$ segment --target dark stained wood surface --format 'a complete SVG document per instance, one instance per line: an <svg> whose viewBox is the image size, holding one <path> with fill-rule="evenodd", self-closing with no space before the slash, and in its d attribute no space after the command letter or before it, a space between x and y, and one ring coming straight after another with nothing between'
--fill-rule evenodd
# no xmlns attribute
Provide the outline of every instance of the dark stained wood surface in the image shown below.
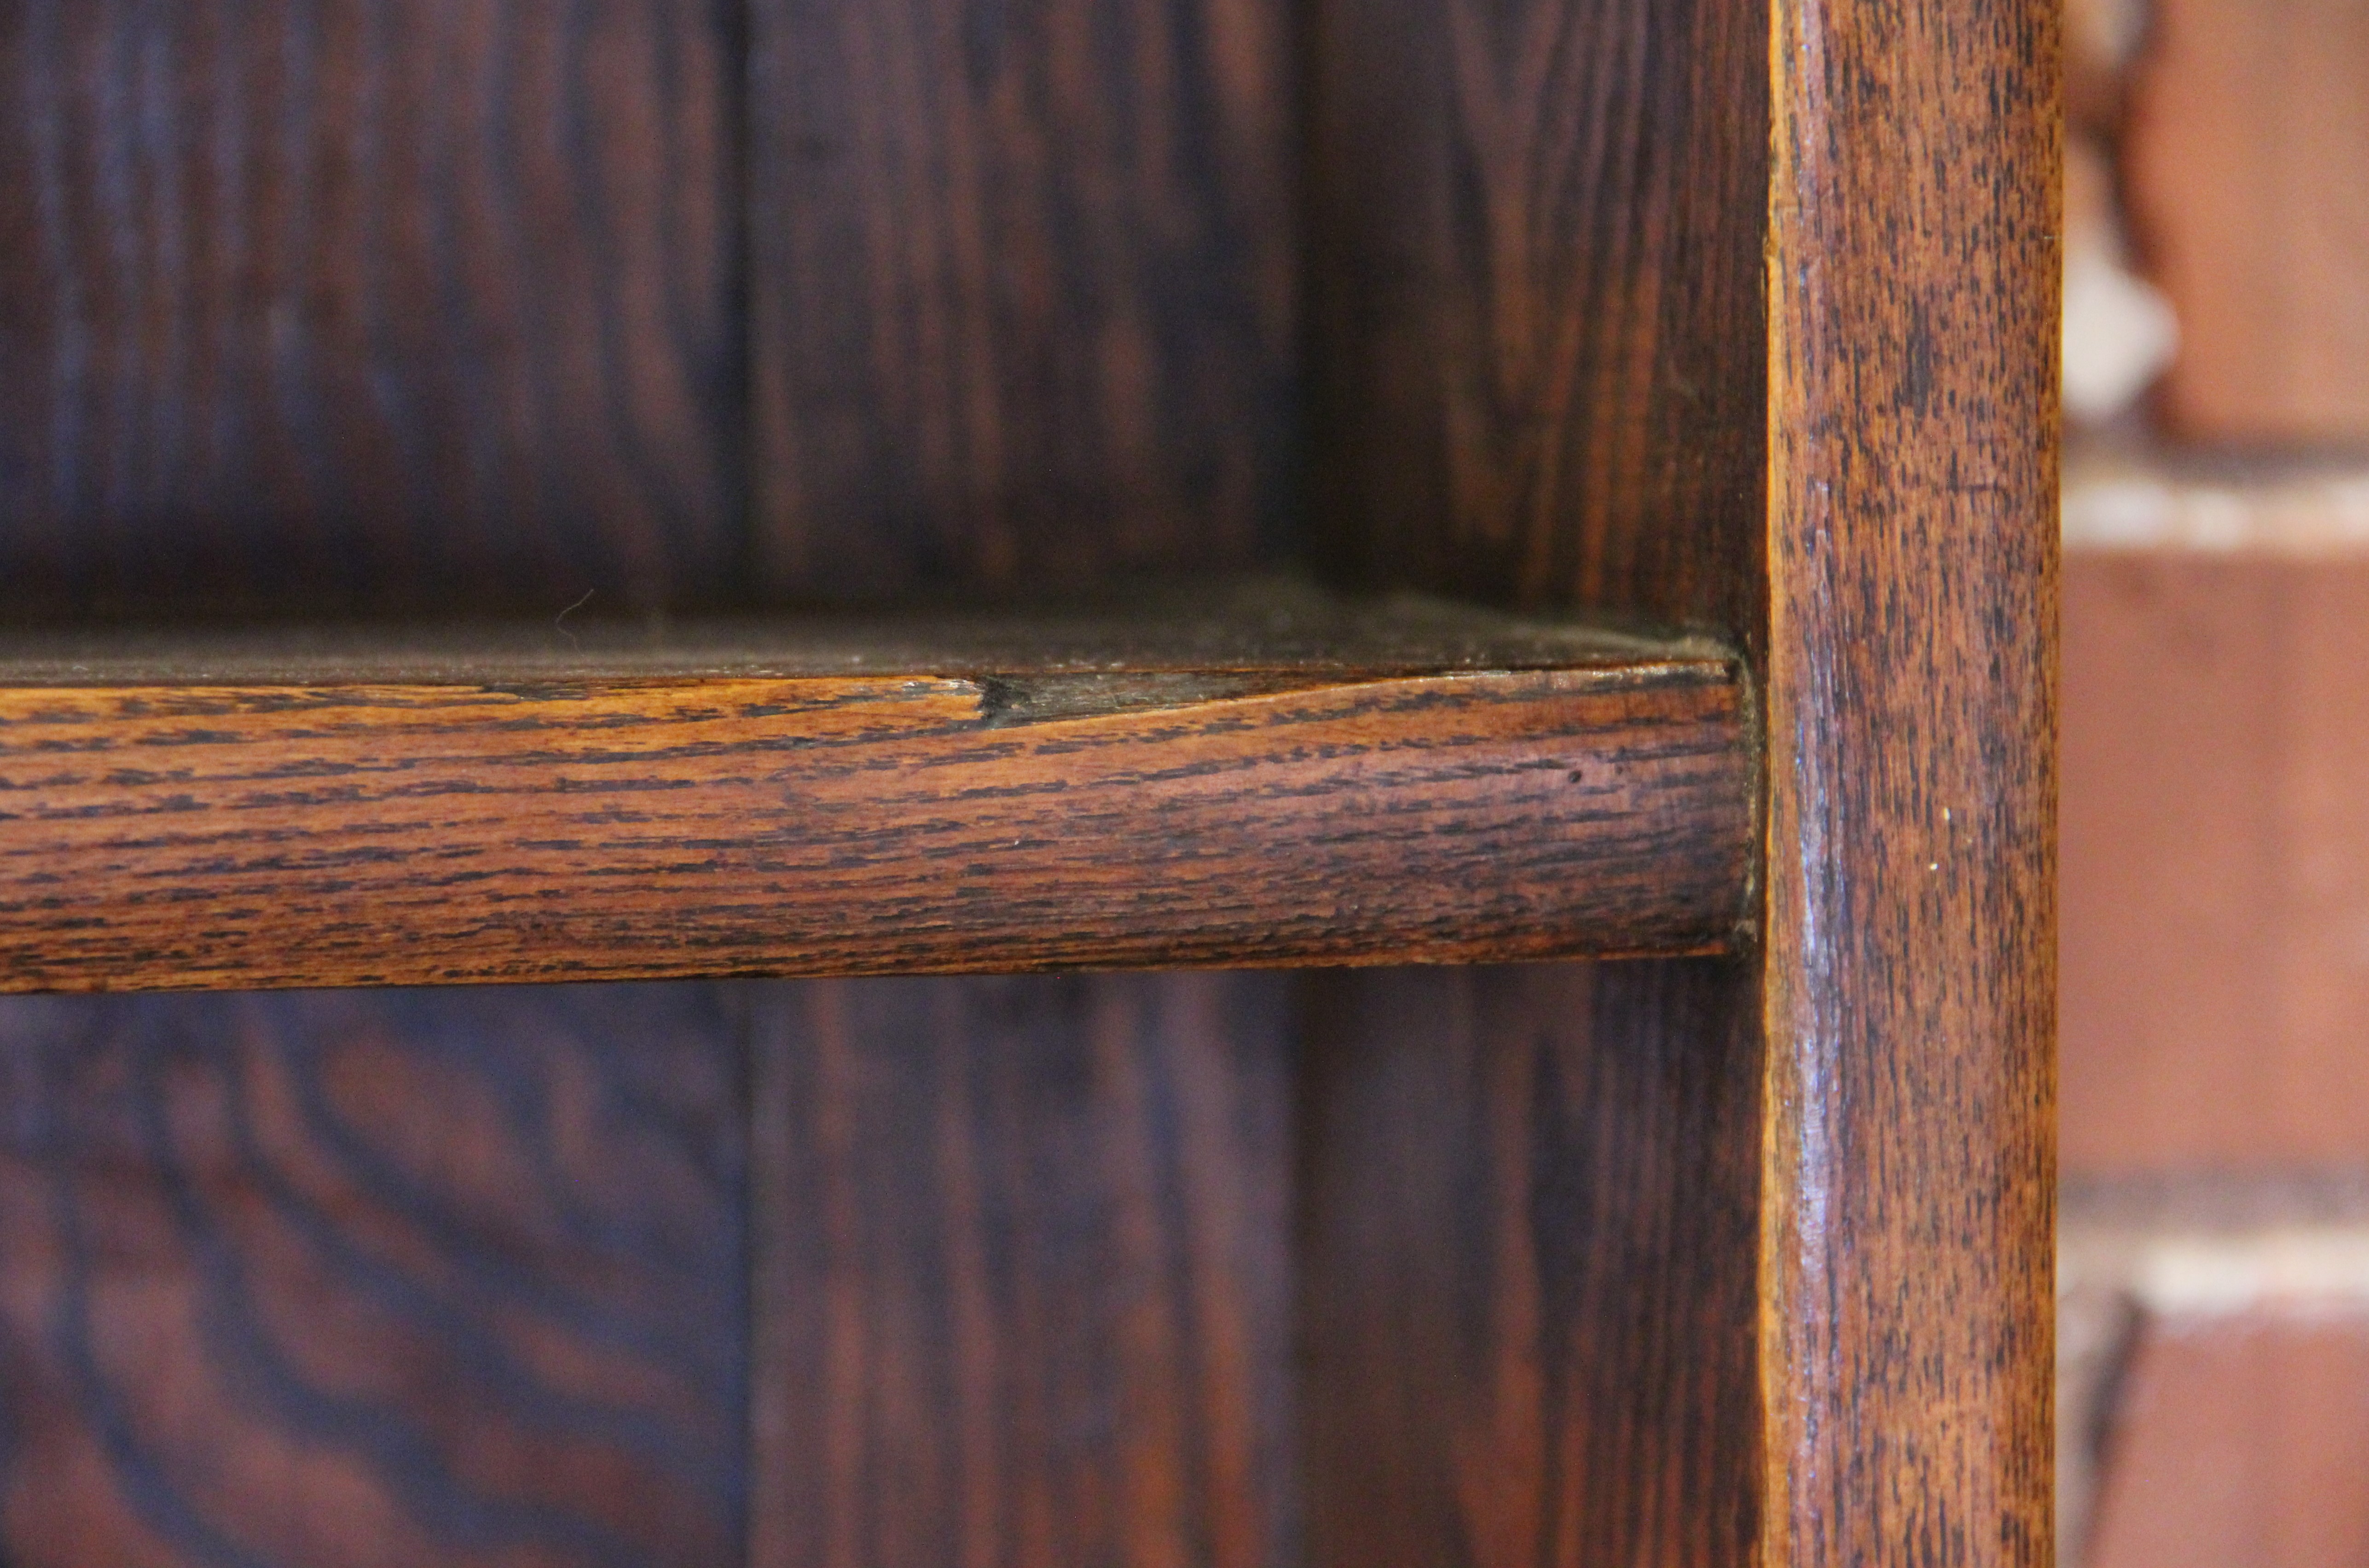
<svg viewBox="0 0 2369 1568"><path fill-rule="evenodd" d="M1290 578L1197 580L1116 598L1106 593L999 609L949 604L682 619L555 615L536 619L54 623L0 627L0 689L31 686L421 684L656 682L719 679L1043 678L1125 681L1139 677L1327 679L1612 668L1719 657L1711 639L1660 633L1631 621L1505 613L1411 593L1344 596Z"/></svg>
<svg viewBox="0 0 2369 1568"><path fill-rule="evenodd" d="M878 675L396 683L0 685L0 989L98 989L1437 959L1723 948L1741 927L1753 818L1745 696L1732 658L1710 644L1574 637L1562 668L1374 674L1280 667L963 677L921 669Z"/></svg>
<svg viewBox="0 0 2369 1568"><path fill-rule="evenodd" d="M1274 1288L1267 1202L1284 1011L1209 1013L1232 979L1126 978L883 992L877 1018L811 991L768 1036L754 1124L751 1533L764 1561L1271 1561L1293 1556L1294 1468L1266 1374L1304 1310L1307 1539L1317 1565L2042 1561L2046 1551L2050 573L2054 40L2040 0L1887 8L1859 0L1562 0L1314 7L1304 22L1250 1L753 5L744 79L727 9L574 5L76 6L37 0L0 15L0 153L37 177L0 188L0 316L14 373L0 380L6 593L70 611L118 601L566 607L754 594L868 600L930 584L978 597L1280 555L1299 527L1297 59L1308 62L1310 470L1320 556L1345 574L1517 601L1590 604L1716 631L1748 659L1773 737L1766 947L1733 961L1326 980L1305 995L1319 1046L1299 1104L1300 1288ZM404 1524L337 1536L349 1505L415 1483L412 1458L370 1470L319 1414L214 1493L161 1559L293 1558L729 1559L738 1480L679 1504L625 1467L514 1440L490 1361L429 1362L434 1438L568 1524L555 1543L494 1539L470 1500L403 1492ZM988 683L1006 669L919 670L957 745L1130 744L1243 747L1294 713L1370 743L1358 695L1443 679L1402 670L1243 685L1241 665L1184 661L1139 681ZM261 1418L203 1385L225 1248L128 1249L141 1285L108 1332L157 1359L132 1387L182 1431ZM116 1405L65 1390L0 1432L12 1475L139 1459ZM503 1191L510 1167L446 1094L373 1103L379 1135L435 1139L446 1176ZM632 738L785 715L670 713L639 674L570 686L544 669L496 701L610 704ZM485 817L456 847L578 860L667 790L539 839ZM138 1050L217 1048L229 1005L196 1000L134 1013ZM43 1290L52 1196L15 1182L6 1289ZM1470 863L1390 853L1393 910L1469 899ZM399 1077L483 1035L490 1002L460 1000L388 1054ZM968 1186L965 1150L1031 1155L1085 1124L1097 1157ZM345 802L339 831L446 822L457 795ZM846 692L916 669L704 672L699 678ZM62 750L41 764L121 801L174 786ZM589 1169L657 1185L612 1131L565 1145ZM254 1273L265 1309L328 1334L305 1285ZM154 1147L110 1171L124 1191L191 1191ZM105 705L108 682L52 670L34 703ZM531 1226L486 1243L496 1274L544 1266ZM1729 759L1744 779L1742 681L1718 658ZM319 809L349 784L302 777L256 810ZM146 1519L148 1467L84 1493ZM754 537L735 536L744 383ZM1016 1215L1019 1265L966 1254ZM330 1344L325 1359L379 1376L401 1358ZM264 729L312 722L270 679ZM641 1299L628 1268L584 1286L595 1302ZM1204 830L1252 841L1211 785ZM524 922L465 956L564 938ZM928 1142L926 1184L875 1157ZM534 746L482 713L468 745ZM1013 1024L1055 994L1085 1023ZM665 766L716 761L727 744L697 734ZM1036 1421L980 1422L1000 1386ZM1273 868L1245 846L1220 892ZM1309 878L1335 919L1374 912ZM1557 676L1450 676L1519 691Z"/></svg>
<svg viewBox="0 0 2369 1568"><path fill-rule="evenodd" d="M1770 622L1767 677L1770 785L1764 1004L1768 1047L1761 1276L1767 1484L1764 1562L1805 1568L1870 1562L2045 1564L2053 1560L2051 1418L2054 1308L2059 70L2056 4L2020 0L1903 7L1860 0L1788 0L1778 11L1770 248Z"/></svg>
<svg viewBox="0 0 2369 1568"><path fill-rule="evenodd" d="M1319 9L1316 34L1318 485L1333 557L1380 578L1452 583L1476 597L1586 602L1719 626L1745 651L1768 694L1769 825L1765 946L1734 964L1607 969L1587 1031L1602 1052L1698 1054L1691 1080L1635 1080L1643 1106L1600 1134L1596 1166L1657 1203L1669 1170L1697 1170L1706 1194L1629 1273L1631 1291L1753 1305L1746 1321L1705 1325L1707 1345L1750 1344L1757 1407L1658 1388L1654 1327L1565 1300L1496 1321L1403 1260L1449 1235L1509 1237L1489 1265L1521 1288L1535 1227L1579 1257L1619 1250L1628 1224L1577 1184L1543 1199L1502 1172L1562 1164L1551 1125L1502 1116L1504 1149L1482 1168L1427 1133L1438 1090L1309 1108L1311 1169L1381 1175L1420 1148L1390 1213L1344 1179L1307 1188L1304 1300L1343 1313L1353 1335L1310 1366L1309 1539L1320 1567L1582 1562L2032 1563L2048 1561L2053 1094L2056 12L2035 0L1904 7L1821 0L1706 8L1539 4ZM1347 977L1322 981L1345 1061L1377 1038L1454 1041L1459 1024ZM1757 1171L1720 1164L1720 1137L1662 1093L1755 1106ZM1483 1015L1510 1075L1508 1036L1562 1038L1573 1004L1541 995ZM1747 1044L1723 1056L1703 1048L1716 1020L1741 1019ZM1738 1466L1755 1477L1756 1519L1729 1513ZM1604 1449L1589 1423L1617 1411L1634 1423ZM1693 398L1700 418L1674 435L1658 422ZM1402 1312L1372 1297L1411 1280Z"/></svg>
<svg viewBox="0 0 2369 1568"><path fill-rule="evenodd" d="M1296 18L1279 0L756 0L750 7L750 433L755 572L764 593L864 601L925 587L977 598L1064 591L1122 575L1272 564L1299 543L1300 460ZM764 1568L1018 1564L1240 1565L1293 1562L1297 1468L1288 1420L1288 1014L1273 980L1205 977L826 983L787 990L757 1059L750 1562ZM1240 667L1207 644L1171 673ZM1333 658L1349 641L1337 628L1299 656ZM1351 916L1364 898L1345 883L1320 896Z"/></svg>
<svg viewBox="0 0 2369 1568"><path fill-rule="evenodd" d="M1753 1255L1758 1043L1731 963L1664 963L1310 976L1304 981L1310 1028L1302 1074L1302 1319L1310 1562L1526 1568L1532 1564L1751 1562L1759 1515Z"/></svg>
<svg viewBox="0 0 2369 1568"><path fill-rule="evenodd" d="M556 0L179 0L169 6L17 0L0 17L0 607L80 612L107 605L449 608L464 601L553 612L591 589L613 606L715 599L738 591L742 418L735 29L725 6L633 0L594 6Z"/></svg>
<svg viewBox="0 0 2369 1568"><path fill-rule="evenodd" d="M1288 551L1298 513L1298 266L1294 16L1280 0L751 0L749 167L753 491L758 575L767 592L865 598L916 585L958 586L973 594L1079 583L1119 572L1235 567Z"/></svg>
<svg viewBox="0 0 2369 1568"><path fill-rule="evenodd" d="M1493 600L1597 604L1756 637L1764 610L1758 516L1765 422L1760 260L1765 228L1768 86L1765 6L1719 0L1313 0L1310 290L1317 534L1323 559L1351 575Z"/></svg>
<svg viewBox="0 0 2369 1568"><path fill-rule="evenodd" d="M1766 338L1759 269L1768 219L1768 17L1758 5L1538 0L1510 6L1319 3L1315 8L1312 277L1317 495L1323 556L1348 572L1506 601L1599 604L1720 629L1755 658L1765 641ZM1758 969L1750 952L1736 961L1311 980L1313 1059L1303 1107L1302 1281L1310 1562L1317 1568L1505 1568L1620 1562L1732 1568L1758 1551L1761 1436L1757 1425Z"/></svg>
<svg viewBox="0 0 2369 1568"><path fill-rule="evenodd" d="M847 601L943 588L967 599L1064 591L1118 576L1274 563L1299 543L1300 461L1296 17L1279 0L754 0L750 12L750 436L755 573L763 593ZM1055 980L828 983L782 993L780 1021L758 1057L750 1561L765 1568L915 1564L1267 1564L1293 1561L1296 1467L1284 1397L1291 1337L1286 1258L1288 1016L1269 979L1115 977ZM1353 918L1367 897L1346 882L1318 896ZM1240 667L1207 648L1170 672ZM1330 831L1363 830L1336 803ZM1337 658L1338 632L1301 655ZM1243 960L1280 956L1263 936Z"/></svg>
<svg viewBox="0 0 2369 1568"><path fill-rule="evenodd" d="M79 1568L95 1563L358 1568L410 1564L713 1566L738 1560L744 1503L746 1288L741 1024L717 990L689 986L225 998L0 998L0 1559L17 1568Z"/></svg>
<svg viewBox="0 0 2369 1568"><path fill-rule="evenodd" d="M733 7L692 0L191 0L163 5L29 0L0 7L0 617L132 610L309 614L492 606L550 617L593 589L589 611L738 598L743 583L738 50ZM733 1563L744 1538L747 1351L741 1031L714 990L544 988L524 993L0 1000L0 1561L15 1568L376 1568Z"/></svg>
<svg viewBox="0 0 2369 1568"><path fill-rule="evenodd" d="M1271 975L812 983L761 991L754 1071L755 1384L751 1406L750 1568L941 1568L948 1563L1262 1568L1295 1561L1288 1266L1290 1106L1288 988Z"/></svg>

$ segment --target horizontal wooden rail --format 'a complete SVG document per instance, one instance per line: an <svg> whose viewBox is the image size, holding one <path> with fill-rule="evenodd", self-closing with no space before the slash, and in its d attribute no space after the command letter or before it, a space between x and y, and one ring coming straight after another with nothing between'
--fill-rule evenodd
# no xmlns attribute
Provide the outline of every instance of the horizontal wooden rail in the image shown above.
<svg viewBox="0 0 2369 1568"><path fill-rule="evenodd" d="M709 626L658 635L621 628L443 637L115 638L0 647L0 990L57 990L1461 960L1723 948L1744 917L1756 789L1740 666L1714 644L1533 624L1412 602L1358 609L1269 590L1207 611L1136 618Z"/></svg>

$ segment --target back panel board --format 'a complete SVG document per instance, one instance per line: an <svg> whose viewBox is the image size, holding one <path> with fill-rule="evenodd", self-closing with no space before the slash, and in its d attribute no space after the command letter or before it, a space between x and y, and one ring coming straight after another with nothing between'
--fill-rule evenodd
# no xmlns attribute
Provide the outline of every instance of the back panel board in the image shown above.
<svg viewBox="0 0 2369 1568"><path fill-rule="evenodd" d="M563 608L589 589L619 609L715 599L736 591L742 550L738 18L725 0L626 0L593 7L555 0L24 1L0 12L0 605L76 614L108 607L338 612L350 609Z"/></svg>
<svg viewBox="0 0 2369 1568"><path fill-rule="evenodd" d="M601 609L1075 589L1134 571L1241 567L1288 554L1298 505L1293 19L1278 0L578 5L459 0L77 5L38 0L0 14L0 208L29 242L0 251L0 599L20 611L275 610ZM315 1565L381 1563L1276 1562L1296 1538L1288 1402L1289 988L1257 978L1146 978L24 1000L1 1005L0 1367L13 1393L0 1438L0 1560Z"/></svg>
<svg viewBox="0 0 2369 1568"><path fill-rule="evenodd" d="M768 593L866 598L908 589L1023 593L1070 590L1112 574L1235 567L1273 560L1288 547L1297 504L1298 211L1293 12L1285 0L752 0L750 171L756 560Z"/></svg>

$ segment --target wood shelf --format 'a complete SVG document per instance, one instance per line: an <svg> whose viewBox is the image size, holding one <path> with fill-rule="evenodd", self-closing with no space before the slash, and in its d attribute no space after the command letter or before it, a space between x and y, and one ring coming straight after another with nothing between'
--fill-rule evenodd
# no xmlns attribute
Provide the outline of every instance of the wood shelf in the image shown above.
<svg viewBox="0 0 2369 1568"><path fill-rule="evenodd" d="M20 635L0 646L0 990L30 990L1462 960L1722 950L1745 911L1756 791L1744 677L1729 651L1705 640L1513 618L1413 600L1356 604L1272 583L1136 612L476 629Z"/></svg>

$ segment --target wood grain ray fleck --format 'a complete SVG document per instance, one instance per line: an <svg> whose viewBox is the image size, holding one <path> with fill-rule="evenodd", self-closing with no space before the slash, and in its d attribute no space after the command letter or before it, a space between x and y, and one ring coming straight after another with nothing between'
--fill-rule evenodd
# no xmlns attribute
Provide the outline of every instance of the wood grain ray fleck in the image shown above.
<svg viewBox="0 0 2369 1568"><path fill-rule="evenodd" d="M0 1374L9 1392L0 1428L0 1556L25 1567L256 1562L383 1568L399 1563L692 1568L733 1559L742 1531L746 1309L741 1019L716 989L683 987L0 1000Z"/></svg>

